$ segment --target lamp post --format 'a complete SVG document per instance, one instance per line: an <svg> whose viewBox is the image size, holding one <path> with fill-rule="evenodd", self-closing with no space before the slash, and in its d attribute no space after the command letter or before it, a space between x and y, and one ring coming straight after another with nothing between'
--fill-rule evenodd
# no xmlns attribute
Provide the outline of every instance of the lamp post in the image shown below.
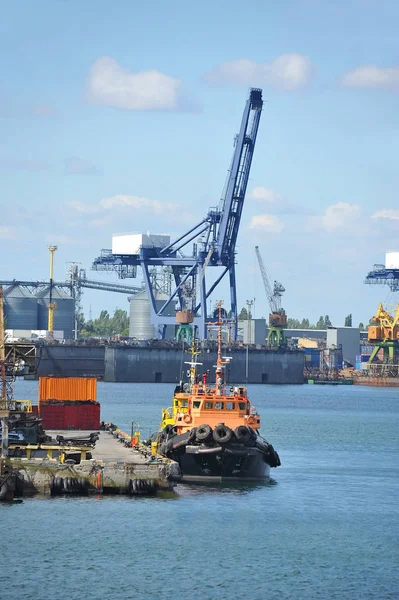
<svg viewBox="0 0 399 600"><path fill-rule="evenodd" d="M248 383L249 360L249 344L251 343L251 339L252 337L250 331L251 309L254 301L252 300L246 300L247 308L247 336L246 357L246 383Z"/></svg>

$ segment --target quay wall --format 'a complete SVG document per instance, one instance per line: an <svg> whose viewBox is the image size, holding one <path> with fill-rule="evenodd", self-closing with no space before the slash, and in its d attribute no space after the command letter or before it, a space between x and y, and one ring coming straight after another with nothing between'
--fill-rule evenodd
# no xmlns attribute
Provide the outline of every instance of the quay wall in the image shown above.
<svg viewBox="0 0 399 600"><path fill-rule="evenodd" d="M44 377L48 376L57 377L95 377L98 379L104 379L105 363L105 346L74 345L61 344L63 345L44 345L37 347L36 372L36 377Z"/></svg>
<svg viewBox="0 0 399 600"><path fill-rule="evenodd" d="M37 368L36 377L48 376L71 377L94 377L110 382L141 382L176 383L186 378L186 372L189 367L185 362L190 360L190 354L177 347L128 346L124 345L104 346L74 345L49 345L38 348L39 355L36 362ZM227 367L227 383L239 383L300 384L304 383L304 352L300 350L284 351L251 348L247 353L246 348L225 348L223 355L232 357L231 365ZM210 371L212 377L217 356L216 348L204 348L198 359L202 363L197 372Z"/></svg>
<svg viewBox="0 0 399 600"><path fill-rule="evenodd" d="M133 382L144 382L175 383L186 378L186 372L190 365L183 364L190 359L190 355L177 348L156 348L112 347L106 348L104 381ZM225 349L224 354L232 357L231 365L226 367L226 379L228 383L238 383L248 381L248 383L291 384L302 384L304 380L304 353L300 351L290 351L286 352L254 349L249 350L247 359L247 353L245 349ZM198 373L209 370L211 374L211 382L217 357L217 353L208 349L199 356L198 361L203 364L198 368Z"/></svg>

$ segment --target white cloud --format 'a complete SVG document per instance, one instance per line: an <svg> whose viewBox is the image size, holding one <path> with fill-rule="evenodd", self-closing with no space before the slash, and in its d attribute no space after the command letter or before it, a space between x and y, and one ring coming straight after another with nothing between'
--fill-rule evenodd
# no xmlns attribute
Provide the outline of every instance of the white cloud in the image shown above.
<svg viewBox="0 0 399 600"><path fill-rule="evenodd" d="M382 218L384 219L399 220L399 210L397 209L383 209L373 214L371 218L375 219Z"/></svg>
<svg viewBox="0 0 399 600"><path fill-rule="evenodd" d="M163 202L143 197L119 194L114 196L102 199L96 204L90 204L79 201L71 201L66 205L74 211L81 214L92 215L99 215L98 219L93 222L103 223L103 217L100 215L117 209L132 209L141 210L157 214L163 214L167 215L172 213L183 217L186 215L182 212L179 204L168 202Z"/></svg>
<svg viewBox="0 0 399 600"><path fill-rule="evenodd" d="M357 204L351 204L344 202L339 202L326 208L323 216L309 217L309 223L312 229L323 229L327 231L335 231L339 229L344 229L353 228L354 224L359 225L360 220L362 217L362 207Z"/></svg>
<svg viewBox="0 0 399 600"><path fill-rule="evenodd" d="M91 67L87 87L87 93L86 97L88 102L120 109L139 111L144 110L176 110L183 108L182 85L180 80L153 69L134 73L123 67L114 59L104 56L95 61Z"/></svg>
<svg viewBox="0 0 399 600"><path fill-rule="evenodd" d="M267 205L267 211L270 213L282 215L299 215L308 214L312 211L304 206L288 200L280 193L274 189L261 186L257 186L252 191L249 196L250 199L255 201L260 205Z"/></svg>
<svg viewBox="0 0 399 600"><path fill-rule="evenodd" d="M313 65L308 57L298 54L282 54L270 63L258 63L248 59L241 59L229 62L222 63L205 76L206 80L212 83L234 83L240 85L252 86L256 85L261 86L269 86L278 90L289 91L293 91L303 87L309 82L313 71Z"/></svg>
<svg viewBox="0 0 399 600"><path fill-rule="evenodd" d="M79 213L84 214L94 214L99 212L101 208L97 205L93 204L86 204L80 201L70 201L67 205L74 210Z"/></svg>
<svg viewBox="0 0 399 600"><path fill-rule="evenodd" d="M261 186L256 186L252 191L250 196L256 200L263 201L271 203L275 203L283 201L283 196L278 192L272 188L268 188Z"/></svg>
<svg viewBox="0 0 399 600"><path fill-rule="evenodd" d="M272 215L264 214L253 216L250 223L249 228L254 229L259 229L270 232L279 233L283 230L284 226L283 222L278 218Z"/></svg>
<svg viewBox="0 0 399 600"><path fill-rule="evenodd" d="M369 65L371 66L361 66L343 75L341 79L341 85L345 87L360 88L377 88L393 91L399 91L399 67L390 67L382 68Z"/></svg>
<svg viewBox="0 0 399 600"><path fill-rule="evenodd" d="M116 196L102 199L99 204L104 210L109 210L115 207L127 207L139 209L148 209L152 212L157 213L163 213L171 211L175 211L180 207L176 204L167 202L163 202L142 197L126 195L114 195Z"/></svg>

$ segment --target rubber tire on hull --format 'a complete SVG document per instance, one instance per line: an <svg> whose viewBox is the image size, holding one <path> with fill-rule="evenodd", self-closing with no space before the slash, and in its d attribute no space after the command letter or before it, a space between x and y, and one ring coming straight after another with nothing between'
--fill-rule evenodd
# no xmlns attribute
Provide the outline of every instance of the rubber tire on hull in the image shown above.
<svg viewBox="0 0 399 600"><path fill-rule="evenodd" d="M246 444L247 444L251 441L252 437L252 432L247 426L241 425L235 428L234 432L237 439L239 443Z"/></svg>
<svg viewBox="0 0 399 600"><path fill-rule="evenodd" d="M9 490L8 481L5 481L2 485L0 489L0 501L2 501L6 499L9 492Z"/></svg>
<svg viewBox="0 0 399 600"><path fill-rule="evenodd" d="M217 425L214 430L213 433L213 437L214 441L220 444L222 444L230 442L233 436L233 431L228 426L224 425Z"/></svg>
<svg viewBox="0 0 399 600"><path fill-rule="evenodd" d="M187 439L187 443L189 444L193 442L196 438L197 427L196 429L195 427L189 431L189 434Z"/></svg>
<svg viewBox="0 0 399 600"><path fill-rule="evenodd" d="M212 435L212 428L207 424L203 424L198 427L196 431L196 437L197 441L202 442L204 442L208 440Z"/></svg>

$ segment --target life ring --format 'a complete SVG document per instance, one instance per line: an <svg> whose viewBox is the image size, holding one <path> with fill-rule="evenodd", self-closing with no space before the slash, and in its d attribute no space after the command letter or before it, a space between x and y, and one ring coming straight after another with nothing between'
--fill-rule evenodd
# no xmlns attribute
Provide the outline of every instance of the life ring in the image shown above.
<svg viewBox="0 0 399 600"><path fill-rule="evenodd" d="M183 419L186 423L190 423L192 420L191 415L187 414L185 414L183 418Z"/></svg>

